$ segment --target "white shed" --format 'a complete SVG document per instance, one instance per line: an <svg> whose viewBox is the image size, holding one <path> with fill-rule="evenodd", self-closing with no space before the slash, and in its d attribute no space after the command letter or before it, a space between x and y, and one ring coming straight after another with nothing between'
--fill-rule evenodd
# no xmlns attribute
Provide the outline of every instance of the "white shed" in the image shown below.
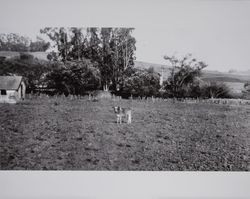
<svg viewBox="0 0 250 199"><path fill-rule="evenodd" d="M0 103L15 103L25 98L26 87L22 76L0 76Z"/></svg>

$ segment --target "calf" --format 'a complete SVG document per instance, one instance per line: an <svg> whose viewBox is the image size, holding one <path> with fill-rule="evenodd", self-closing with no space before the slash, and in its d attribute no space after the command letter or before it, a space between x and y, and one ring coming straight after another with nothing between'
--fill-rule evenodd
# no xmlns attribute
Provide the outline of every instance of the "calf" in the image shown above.
<svg viewBox="0 0 250 199"><path fill-rule="evenodd" d="M119 106L115 106L117 107L113 107L115 113L117 117L117 123L120 123L121 125L122 121L122 117L125 116L128 124L131 124L132 122L132 113L131 109L126 109Z"/></svg>

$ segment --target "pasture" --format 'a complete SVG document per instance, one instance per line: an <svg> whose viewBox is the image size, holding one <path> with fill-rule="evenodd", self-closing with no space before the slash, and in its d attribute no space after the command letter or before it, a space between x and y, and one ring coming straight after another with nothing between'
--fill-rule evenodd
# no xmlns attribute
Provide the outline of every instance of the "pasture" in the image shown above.
<svg viewBox="0 0 250 199"><path fill-rule="evenodd" d="M142 100L111 100L105 99L94 102L87 99L52 98L44 97L29 99L14 105L0 104L0 169L5 170L105 170L135 170L198 171L250 171L250 105L235 105L173 102L169 101L158 101L154 102ZM132 108L132 124L116 124L116 116L113 112L112 106L119 106Z"/></svg>

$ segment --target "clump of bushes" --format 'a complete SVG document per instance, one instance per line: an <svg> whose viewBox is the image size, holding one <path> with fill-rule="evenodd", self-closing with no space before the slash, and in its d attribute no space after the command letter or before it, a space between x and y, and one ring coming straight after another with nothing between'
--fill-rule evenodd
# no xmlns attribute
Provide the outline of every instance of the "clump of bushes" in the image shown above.
<svg viewBox="0 0 250 199"><path fill-rule="evenodd" d="M29 93L34 92L37 86L40 85L43 78L44 74L48 73L51 69L49 66L47 61L40 60L36 58L34 58L34 56L27 53L21 52L19 57L14 57L9 59L5 59L1 61L0 62L0 75L16 75L23 76L27 87L26 92Z"/></svg>
<svg viewBox="0 0 250 199"><path fill-rule="evenodd" d="M183 88L179 89L177 95L174 95L168 92L166 89L164 95L167 97L186 98L205 98L203 99L210 98L229 98L233 97L230 94L230 90L227 85L221 82L203 82L201 79L201 82L193 82L195 83L188 85L190 86L181 87Z"/></svg>
<svg viewBox="0 0 250 199"><path fill-rule="evenodd" d="M160 83L160 75L150 68L151 69L139 70L139 69L134 71L131 75L126 77L120 93L123 97L127 98L131 96L138 97L148 97L155 96L159 95Z"/></svg>
<svg viewBox="0 0 250 199"><path fill-rule="evenodd" d="M223 83L214 82L210 82L201 87L201 97L206 98L230 98L230 91L227 85Z"/></svg>
<svg viewBox="0 0 250 199"><path fill-rule="evenodd" d="M70 61L63 63L58 63L51 72L47 74L45 80L47 88L53 88L59 94L70 95L68 94L77 95L82 95L86 93L86 91L95 90L99 89L101 81L100 71L99 70L93 63L86 59L85 60L79 61Z"/></svg>
<svg viewBox="0 0 250 199"><path fill-rule="evenodd" d="M171 57L167 56L164 57L169 63L171 65L170 74L168 78L164 83L164 89L169 97L180 98L186 97L190 97L191 93L195 94L199 86L198 78L201 76L201 71L207 66L204 62L198 61L192 57L190 53L182 58L178 58L174 56Z"/></svg>
<svg viewBox="0 0 250 199"><path fill-rule="evenodd" d="M196 98L226 98L231 97L229 88L223 83L213 82L204 82L201 78L202 74L202 70L207 66L204 62L198 61L194 58L192 58L191 54L184 56L183 58L179 59L174 56L170 57L166 56L164 57L169 63L172 66L170 70L170 74L168 78L164 83L165 96L169 97L178 98L183 98L187 97Z"/></svg>

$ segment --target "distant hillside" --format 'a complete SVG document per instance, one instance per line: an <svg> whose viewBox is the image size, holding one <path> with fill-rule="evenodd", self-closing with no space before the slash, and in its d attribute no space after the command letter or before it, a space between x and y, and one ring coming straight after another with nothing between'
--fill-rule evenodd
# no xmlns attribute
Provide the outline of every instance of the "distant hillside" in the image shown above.
<svg viewBox="0 0 250 199"><path fill-rule="evenodd" d="M7 51L0 51L0 57L4 57L9 58L16 57L20 56L20 53L19 52Z"/></svg>
<svg viewBox="0 0 250 199"><path fill-rule="evenodd" d="M248 81L250 81L250 74L246 72L247 73L236 73L238 72L230 73L224 73L213 71L209 71L205 70L203 73L203 80L207 81L211 81L222 82L226 84L230 89L231 90L231 94L242 94L242 92L244 89L244 84Z"/></svg>
<svg viewBox="0 0 250 199"><path fill-rule="evenodd" d="M232 94L236 94L237 95L241 94L241 93L244 88L244 83L250 81L250 70L243 72L245 71L238 72L236 71L228 73L224 72L205 70L203 70L201 79L208 82L208 81L213 82L221 82L226 84L230 89ZM170 73L170 69L169 67L165 65L149 63L140 61L135 61L135 66L136 68L145 69L150 67L154 67L155 71L161 74L162 67L163 69L164 67L163 78L165 80L166 80Z"/></svg>
<svg viewBox="0 0 250 199"><path fill-rule="evenodd" d="M139 61L134 61L135 67L138 68L142 69L146 69L150 67L154 67L154 69L158 72L162 71L161 70L161 68L169 69L169 67L165 65L152 63L145 62Z"/></svg>
<svg viewBox="0 0 250 199"><path fill-rule="evenodd" d="M213 81L230 82L239 82L244 83L248 81L250 81L250 74L246 72L247 73L230 73L214 71L204 70L203 73L203 79L209 81Z"/></svg>
<svg viewBox="0 0 250 199"><path fill-rule="evenodd" d="M166 80L170 73L170 68L168 66L160 64L148 63L149 62L135 61L134 60L135 68L143 69L147 69L151 67L153 67L155 71L161 74L163 71L163 80Z"/></svg>
<svg viewBox="0 0 250 199"><path fill-rule="evenodd" d="M204 81L208 81L227 82L237 82L244 83L248 81L250 81L250 71L242 72L237 72L229 73L216 71L204 70L202 72L202 78ZM144 68L154 67L155 71L159 72L160 73L162 68L166 69L164 70L166 71L170 71L170 69L168 66L159 64L150 63L139 61L135 61L135 67L137 68L146 69Z"/></svg>
<svg viewBox="0 0 250 199"><path fill-rule="evenodd" d="M20 52L8 51L0 51L0 57L6 57L7 59L15 57L19 57L20 56ZM46 52L24 52L22 53L27 53L32 55L36 58L43 60L47 60L47 57L48 53Z"/></svg>

